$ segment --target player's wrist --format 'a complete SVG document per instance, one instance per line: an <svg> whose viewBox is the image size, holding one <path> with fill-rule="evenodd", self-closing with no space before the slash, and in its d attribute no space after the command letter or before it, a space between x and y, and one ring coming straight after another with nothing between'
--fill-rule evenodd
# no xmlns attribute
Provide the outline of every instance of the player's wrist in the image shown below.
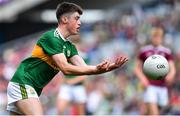
<svg viewBox="0 0 180 116"><path fill-rule="evenodd" d="M98 67L96 66L90 66L90 74L98 74Z"/></svg>
<svg viewBox="0 0 180 116"><path fill-rule="evenodd" d="M108 71L109 71L113 70L119 67L114 63L113 63L109 66Z"/></svg>
<svg viewBox="0 0 180 116"><path fill-rule="evenodd" d="M99 74L107 72L106 69L100 68L97 66L95 66L94 74Z"/></svg>

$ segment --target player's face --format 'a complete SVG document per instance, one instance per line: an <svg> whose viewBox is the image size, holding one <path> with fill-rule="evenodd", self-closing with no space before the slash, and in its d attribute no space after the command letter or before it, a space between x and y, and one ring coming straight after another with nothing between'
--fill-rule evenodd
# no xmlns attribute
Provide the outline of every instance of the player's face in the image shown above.
<svg viewBox="0 0 180 116"><path fill-rule="evenodd" d="M163 37L160 35L155 35L157 36L153 36L152 39L152 44L156 46L157 46L161 45L163 41Z"/></svg>
<svg viewBox="0 0 180 116"><path fill-rule="evenodd" d="M67 28L70 33L70 34L75 35L79 33L80 29L81 21L80 20L80 16L78 12L75 12L71 14L68 18L68 22L67 26L68 24Z"/></svg>

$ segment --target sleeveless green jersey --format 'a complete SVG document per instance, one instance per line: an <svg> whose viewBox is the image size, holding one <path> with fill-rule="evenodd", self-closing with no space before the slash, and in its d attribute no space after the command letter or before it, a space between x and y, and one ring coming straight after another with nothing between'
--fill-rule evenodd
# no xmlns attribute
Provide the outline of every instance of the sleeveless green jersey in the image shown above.
<svg viewBox="0 0 180 116"><path fill-rule="evenodd" d="M34 87L39 96L40 95L43 88L60 70L59 69L55 62L53 60L51 56L56 54L63 53L66 57L67 59L73 56L78 54L76 47L69 41L65 40L62 36L58 29L53 29L43 34L37 42L32 52L32 56L22 61L16 71L11 80L12 82L16 82L22 84L27 84L33 87Z"/></svg>

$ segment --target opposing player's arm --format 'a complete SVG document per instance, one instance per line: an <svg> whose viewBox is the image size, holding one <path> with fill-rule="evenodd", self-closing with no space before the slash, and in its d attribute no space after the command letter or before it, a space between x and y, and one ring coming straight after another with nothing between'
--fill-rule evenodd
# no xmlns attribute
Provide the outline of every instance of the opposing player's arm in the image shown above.
<svg viewBox="0 0 180 116"><path fill-rule="evenodd" d="M168 74L165 79L167 79L165 80L169 83L167 84L172 84L173 81L176 73L175 65L173 60L169 60L171 61L167 61L169 62L169 66L170 70Z"/></svg>
<svg viewBox="0 0 180 116"><path fill-rule="evenodd" d="M143 68L142 69L143 63L140 59L136 59L135 64L134 72L135 74L146 87L148 85L148 81L142 70Z"/></svg>

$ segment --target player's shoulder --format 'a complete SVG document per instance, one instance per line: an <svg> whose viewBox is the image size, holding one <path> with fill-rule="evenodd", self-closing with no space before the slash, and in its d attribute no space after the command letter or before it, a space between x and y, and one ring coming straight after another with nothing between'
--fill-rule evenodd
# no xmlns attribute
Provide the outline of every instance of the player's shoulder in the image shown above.
<svg viewBox="0 0 180 116"><path fill-rule="evenodd" d="M71 45L75 45L74 44L69 38L66 42Z"/></svg>
<svg viewBox="0 0 180 116"><path fill-rule="evenodd" d="M148 51L153 49L153 46L151 45L146 45L140 48L140 53Z"/></svg>
<svg viewBox="0 0 180 116"><path fill-rule="evenodd" d="M68 37L70 38L66 38L68 39L64 41L70 45L74 46L75 45L72 40L74 38Z"/></svg>
<svg viewBox="0 0 180 116"><path fill-rule="evenodd" d="M47 31L42 34L42 37L56 37L56 32L55 34L56 30L55 29L51 29Z"/></svg>
<svg viewBox="0 0 180 116"><path fill-rule="evenodd" d="M159 50L169 54L171 54L171 49L169 48L164 46L160 46L159 49Z"/></svg>
<svg viewBox="0 0 180 116"><path fill-rule="evenodd" d="M43 33L40 39L40 41L43 40L41 41L45 41L45 40L49 42L49 41L52 42L59 42L57 43L61 42L59 43L64 43L64 41L60 36L58 31L57 28L55 29L51 29Z"/></svg>

